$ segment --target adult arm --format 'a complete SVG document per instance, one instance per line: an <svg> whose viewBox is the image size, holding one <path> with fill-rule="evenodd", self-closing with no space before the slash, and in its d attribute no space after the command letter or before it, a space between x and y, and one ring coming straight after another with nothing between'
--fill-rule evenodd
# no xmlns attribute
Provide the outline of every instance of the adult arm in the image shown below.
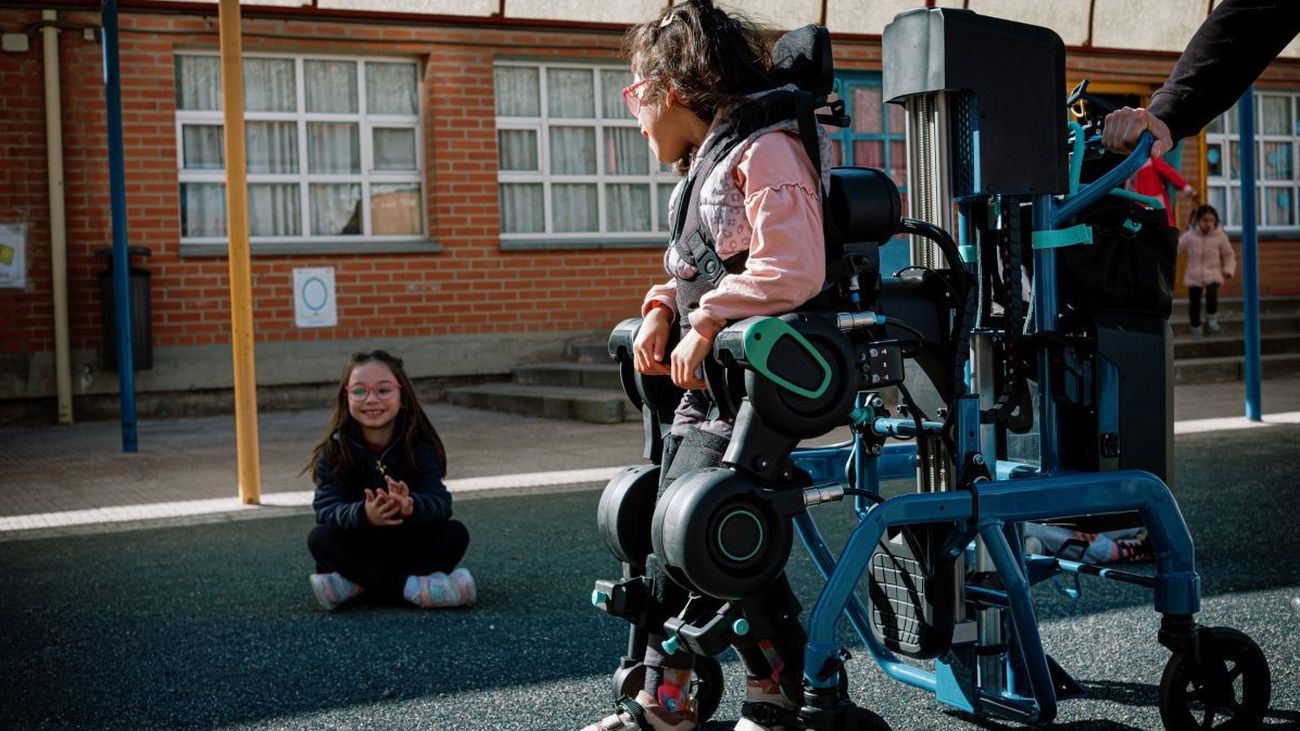
<svg viewBox="0 0 1300 731"><path fill-rule="evenodd" d="M1193 37L1165 84L1152 95L1148 110L1167 125L1174 142L1198 132L1217 116L1229 108L1300 31L1300 4L1292 0L1224 0L1210 15Z"/></svg>

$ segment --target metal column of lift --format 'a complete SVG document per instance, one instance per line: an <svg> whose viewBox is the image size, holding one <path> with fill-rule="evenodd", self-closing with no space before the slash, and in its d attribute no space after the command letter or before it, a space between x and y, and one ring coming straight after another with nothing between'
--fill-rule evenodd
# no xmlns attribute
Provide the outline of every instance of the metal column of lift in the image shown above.
<svg viewBox="0 0 1300 731"><path fill-rule="evenodd" d="M964 253L970 243L965 220L955 214L952 180L952 118L950 93L941 91L912 97L906 101L907 128L909 216L932 223L949 232L955 232ZM968 631L973 621L977 648L1005 646L1003 610L994 608L977 610L972 618L966 615L964 589L966 571L963 559L958 559L958 567L954 572L956 609L955 636ZM970 391L979 395L982 409L992 408L996 400L992 345L988 338L977 334L971 339ZM951 490L950 466L941 440L928 440L930 472L918 476L918 489L927 492ZM980 652L978 664L979 685L991 691L1000 693L1005 687L1002 655ZM937 269L946 266L938 246L914 235L910 249L912 265ZM993 561L982 540L977 538L974 570L981 572L994 572ZM981 425L980 441L983 449L994 449L997 442L994 424Z"/></svg>

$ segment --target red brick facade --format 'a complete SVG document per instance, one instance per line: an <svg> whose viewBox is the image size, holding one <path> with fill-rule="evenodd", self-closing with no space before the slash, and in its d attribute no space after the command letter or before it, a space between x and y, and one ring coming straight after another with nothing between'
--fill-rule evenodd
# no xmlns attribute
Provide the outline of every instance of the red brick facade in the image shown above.
<svg viewBox="0 0 1300 731"><path fill-rule="evenodd" d="M620 39L617 31L363 24L245 17L244 52L262 51L401 56L423 59L422 105L428 234L444 248L438 253L254 256L252 269L258 343L598 330L635 312L647 284L661 278L660 253L653 249L502 252L498 239L497 163L492 64L497 56L615 60ZM155 348L219 345L229 342L228 272L225 257L181 257L173 53L178 49L215 49L218 40L215 16L130 13L121 16L121 57L129 242L151 249L153 338ZM0 221L29 223L26 290L0 290L0 310L5 312L0 356L52 352L53 334L42 66L39 35L27 53L0 53ZM110 245L109 190L100 43L84 40L79 32L64 31L60 38L72 350L93 351L100 347L100 309L97 275L104 265L92 252ZM339 325L329 329L296 329L292 303L292 269L307 266L335 266ZM1068 65L1071 84L1080 77L1158 86L1173 65L1173 55L1070 54ZM1300 243L1268 238L1260 244L1264 294L1300 294ZM879 69L879 40L839 40L837 64L846 69ZM1260 86L1300 90L1300 63L1275 63ZM6 29L39 20L36 11L4 11ZM61 22L99 24L98 13L63 13ZM1191 181L1199 179L1196 155L1189 155L1183 171Z"/></svg>

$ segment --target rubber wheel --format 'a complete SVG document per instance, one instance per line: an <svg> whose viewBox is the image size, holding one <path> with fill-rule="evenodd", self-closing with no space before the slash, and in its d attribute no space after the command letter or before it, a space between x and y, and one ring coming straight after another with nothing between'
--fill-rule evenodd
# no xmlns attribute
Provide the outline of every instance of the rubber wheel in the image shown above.
<svg viewBox="0 0 1300 731"><path fill-rule="evenodd" d="M696 657L692 682L691 695L696 701L698 718L701 724L713 717L719 705L723 691L724 680L720 663L716 658L704 657ZM645 676L645 667L642 663L630 668L616 670L613 677L614 702L623 697L634 697L644 688Z"/></svg>
<svg viewBox="0 0 1300 731"><path fill-rule="evenodd" d="M1166 665L1160 684L1159 706L1162 722L1167 731L1185 731L1191 729L1219 729L1225 731L1260 729L1270 701L1271 677L1267 661L1257 644L1246 634L1231 628L1216 627L1205 630L1222 658L1226 674L1221 678L1208 678L1187 654L1174 653Z"/></svg>

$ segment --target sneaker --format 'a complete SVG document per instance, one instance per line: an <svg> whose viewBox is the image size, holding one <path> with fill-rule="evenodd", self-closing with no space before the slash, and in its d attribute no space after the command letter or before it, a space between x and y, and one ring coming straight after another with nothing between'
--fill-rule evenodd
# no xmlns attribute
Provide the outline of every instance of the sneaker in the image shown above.
<svg viewBox="0 0 1300 731"><path fill-rule="evenodd" d="M1204 331L1202 326L1192 326L1189 328L1189 332L1191 339L1196 340L1202 339L1204 335Z"/></svg>
<svg viewBox="0 0 1300 731"><path fill-rule="evenodd" d="M363 587L347 579L337 572L323 574L319 573L311 574L309 580L315 596L321 605L327 610L332 611L362 593Z"/></svg>
<svg viewBox="0 0 1300 731"><path fill-rule="evenodd" d="M461 567L454 570L448 577L450 581L457 585L460 591L462 599L462 605L467 606L473 605L476 601L477 594L475 580L466 568Z"/></svg>
<svg viewBox="0 0 1300 731"><path fill-rule="evenodd" d="M688 707L671 713L658 704L645 690L638 692L635 699L625 698L619 702L617 712L594 724L584 727L581 731L639 731L643 729L651 729L655 731L694 731L699 726L694 700L688 701Z"/></svg>
<svg viewBox="0 0 1300 731"><path fill-rule="evenodd" d="M735 726L735 731L788 731L799 727L796 706L782 694L779 683L771 679L759 679L749 678L746 685L745 701L742 706L742 716Z"/></svg>
<svg viewBox="0 0 1300 731"><path fill-rule="evenodd" d="M1149 562L1155 559L1154 548L1147 535L1144 531L1135 537L1118 539L1114 541L1115 545L1111 557L1111 562L1134 563Z"/></svg>
<svg viewBox="0 0 1300 731"><path fill-rule="evenodd" d="M1207 316L1205 323L1205 329L1211 334L1216 334L1220 332L1222 328L1216 316L1210 315L1212 316Z"/></svg>
<svg viewBox="0 0 1300 731"><path fill-rule="evenodd" d="M406 600L415 605L426 609L464 606L467 602L461 588L461 583L451 580L449 576L441 571L432 574L408 577L403 588L403 595Z"/></svg>

